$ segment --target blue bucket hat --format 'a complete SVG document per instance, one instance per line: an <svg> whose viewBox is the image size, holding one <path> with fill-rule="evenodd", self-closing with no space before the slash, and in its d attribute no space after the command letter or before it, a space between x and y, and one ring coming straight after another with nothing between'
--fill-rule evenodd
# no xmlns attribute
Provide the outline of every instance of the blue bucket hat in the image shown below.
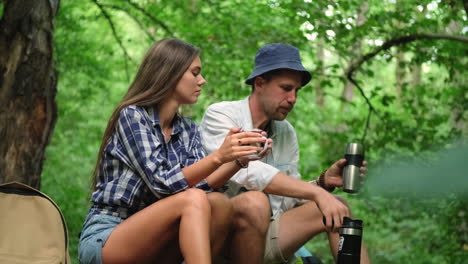
<svg viewBox="0 0 468 264"><path fill-rule="evenodd" d="M288 69L302 72L303 74L302 86L306 85L311 79L311 75L309 71L302 65L300 56L299 51L296 47L289 45L278 43L274 43L265 45L258 50L255 57L255 63L253 71L244 83L252 85L255 78L256 77L270 71L278 69Z"/></svg>

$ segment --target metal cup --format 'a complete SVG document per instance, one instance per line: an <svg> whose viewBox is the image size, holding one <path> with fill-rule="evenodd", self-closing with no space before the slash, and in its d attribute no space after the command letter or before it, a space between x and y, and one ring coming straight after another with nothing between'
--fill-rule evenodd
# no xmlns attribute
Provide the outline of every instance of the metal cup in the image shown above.
<svg viewBox="0 0 468 264"><path fill-rule="evenodd" d="M364 158L364 148L362 144L358 143L347 143L345 150L345 155L346 163L343 172L343 191L350 193L354 193L358 192L361 185L360 168L362 165Z"/></svg>
<svg viewBox="0 0 468 264"><path fill-rule="evenodd" d="M255 160L260 159L261 155L266 152L268 148L268 144L264 143L253 143L250 145L260 147L264 148L260 151L254 154L249 155L245 156L250 160ZM261 135L262 131L262 130L255 128L249 131L251 132L260 133ZM267 138L263 136L263 138L264 138L266 139Z"/></svg>

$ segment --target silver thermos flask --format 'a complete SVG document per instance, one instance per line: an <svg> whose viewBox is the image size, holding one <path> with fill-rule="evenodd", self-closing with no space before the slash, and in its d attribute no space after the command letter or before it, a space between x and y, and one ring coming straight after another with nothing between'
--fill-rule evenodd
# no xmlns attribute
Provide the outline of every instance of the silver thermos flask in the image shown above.
<svg viewBox="0 0 468 264"><path fill-rule="evenodd" d="M349 143L346 145L345 154L346 163L343 172L343 191L350 193L354 193L358 192L361 185L360 168L362 165L364 158L364 148L362 144L358 143Z"/></svg>

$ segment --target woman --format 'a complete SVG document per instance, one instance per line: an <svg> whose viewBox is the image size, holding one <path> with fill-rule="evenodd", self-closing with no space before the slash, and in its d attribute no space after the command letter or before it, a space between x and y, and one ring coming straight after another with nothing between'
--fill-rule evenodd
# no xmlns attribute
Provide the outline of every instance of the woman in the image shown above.
<svg viewBox="0 0 468 264"><path fill-rule="evenodd" d="M163 39L153 45L147 53L132 84L121 102L112 114L104 135L93 177L95 189L92 195L92 205L85 221L80 239L79 252L80 263L180 263L183 259L187 263L211 263L212 257L218 253L223 245L232 214L231 202L220 193L210 192L225 184L228 179L249 161L246 157L262 149L248 144L267 142L265 138L254 132L241 132L239 128L231 129L222 146L210 155L204 157L197 127L192 120L177 115L180 104L195 104L206 81L201 74L201 64L198 48L177 39Z"/></svg>

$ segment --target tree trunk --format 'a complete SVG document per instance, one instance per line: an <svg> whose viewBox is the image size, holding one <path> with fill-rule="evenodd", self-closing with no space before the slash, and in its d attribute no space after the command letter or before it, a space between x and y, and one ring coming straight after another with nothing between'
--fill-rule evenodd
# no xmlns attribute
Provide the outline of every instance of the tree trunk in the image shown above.
<svg viewBox="0 0 468 264"><path fill-rule="evenodd" d="M420 64L416 64L411 66L411 75L412 73L411 87L414 88L420 84L422 80L422 68Z"/></svg>
<svg viewBox="0 0 468 264"><path fill-rule="evenodd" d="M401 100L403 90L403 86L406 80L406 76L405 65L406 61L405 60L405 54L401 49L400 47L397 47L395 58L396 58L395 75L395 79L396 95L397 99Z"/></svg>
<svg viewBox="0 0 468 264"><path fill-rule="evenodd" d="M0 21L0 162L0 183L14 180L25 183L36 188L40 188L40 179L45 150L53 131L57 116L57 112L55 100L57 77L53 63L53 19L57 12L59 5L59 0L10 0L5 2L3 16Z"/></svg>
<svg viewBox="0 0 468 264"><path fill-rule="evenodd" d="M360 7L358 12L358 16L356 22L356 27L359 27L363 25L367 20L367 19L366 15L369 9L369 7L368 2L363 2ZM349 102L351 102L354 96L354 85L348 80L346 80L346 83L344 88L342 94L343 99ZM357 38L353 45L351 47L350 52L353 53L353 58L358 58L362 56L362 40L361 38ZM352 58L348 66L352 64L353 64L354 60Z"/></svg>
<svg viewBox="0 0 468 264"><path fill-rule="evenodd" d="M325 71L324 70L325 61L323 40L321 39L317 39L317 59L319 62L317 68L317 72L315 88L316 98L316 103L319 107L323 107L324 105L324 89L321 84L321 83L324 78Z"/></svg>

